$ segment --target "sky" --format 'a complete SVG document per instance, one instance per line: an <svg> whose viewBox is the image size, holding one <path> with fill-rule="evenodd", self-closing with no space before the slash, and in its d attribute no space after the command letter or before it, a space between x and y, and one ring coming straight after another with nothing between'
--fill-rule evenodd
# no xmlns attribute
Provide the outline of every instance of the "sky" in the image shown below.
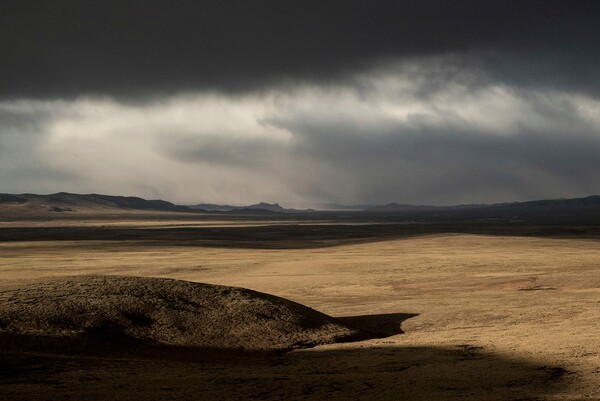
<svg viewBox="0 0 600 401"><path fill-rule="evenodd" d="M207 203L247 204L264 201L291 207L309 207L328 204L384 204L389 202L442 205L588 196L600 192L600 2L593 0L545 0L251 1L3 0L0 4L0 192L11 193L97 193L166 199L181 204Z"/></svg>

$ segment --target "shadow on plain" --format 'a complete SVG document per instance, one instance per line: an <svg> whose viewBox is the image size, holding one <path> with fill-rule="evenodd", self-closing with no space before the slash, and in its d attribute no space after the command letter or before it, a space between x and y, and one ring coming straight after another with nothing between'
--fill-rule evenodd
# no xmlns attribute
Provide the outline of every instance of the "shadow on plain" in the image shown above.
<svg viewBox="0 0 600 401"><path fill-rule="evenodd" d="M366 333L370 333L374 336L370 338L380 338L387 337L403 333L400 325L406 320L419 315L415 313L389 313L387 314L365 315L340 317L336 317L337 320L348 326Z"/></svg>
<svg viewBox="0 0 600 401"><path fill-rule="evenodd" d="M470 344L453 347L394 346L387 344L371 346L358 342L323 348L319 347L283 353L266 353L260 354L221 352L214 350L195 350L196 353L211 352L211 357L192 360L173 359L169 355L169 347L163 347L161 353L148 358L138 354L128 354L122 349L116 354L100 352L95 354L50 354L39 348L27 350L0 349L0 399L23 400L85 399L90 400L196 400L244 400L253 399L276 400L407 400L414 401L455 400L479 401L492 400L536 400L552 398L554 394L567 390L575 375L561 367L542 365L523 358L516 358L490 352ZM378 335L371 338L401 334L400 323L416 314L397 313L339 318L344 323Z"/></svg>

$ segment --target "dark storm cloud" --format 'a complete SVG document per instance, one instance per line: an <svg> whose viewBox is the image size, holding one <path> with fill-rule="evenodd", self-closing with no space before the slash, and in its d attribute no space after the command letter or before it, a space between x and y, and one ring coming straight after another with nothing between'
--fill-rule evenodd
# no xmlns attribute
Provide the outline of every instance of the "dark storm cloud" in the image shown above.
<svg viewBox="0 0 600 401"><path fill-rule="evenodd" d="M96 93L129 97L211 89L225 91L254 90L291 81L321 82L339 79L382 62L421 56L456 54L484 70L489 78L525 86L547 86L594 93L600 90L595 67L600 59L600 2L589 0L571 1L507 0L319 1L155 1L71 1L61 0L45 1L5 0L0 5L0 93L4 98L25 97L60 97Z"/></svg>
<svg viewBox="0 0 600 401"><path fill-rule="evenodd" d="M37 107L34 113L15 104L7 105L0 104L0 137L11 135L38 135L44 131L44 126L50 122L54 118L56 110L46 108L41 110Z"/></svg>
<svg viewBox="0 0 600 401"><path fill-rule="evenodd" d="M288 188L280 196L294 196L305 204L318 201L382 203L389 202L444 204L491 202L586 195L598 192L600 179L600 104L588 97L553 92L543 93L505 88L485 88L477 92L444 88L420 103L418 83L411 79L415 87L405 87L398 99L398 91L386 82L378 87L379 93L338 89L316 89L280 96L259 116L262 126L291 136L286 140L275 141L271 138L201 137L191 140L189 133L180 139L169 137L159 148L167 158L201 166L216 165L254 173ZM376 92L377 85L363 85ZM240 133L248 128L239 126Z"/></svg>
<svg viewBox="0 0 600 401"><path fill-rule="evenodd" d="M258 170L277 168L273 155L279 155L278 159L285 155L286 149L279 143L269 138L242 138L228 137L221 135L213 135L206 138L201 138L174 140L162 142L157 150L167 156L183 162L196 163L200 161L204 163L209 163L216 166L247 168Z"/></svg>
<svg viewBox="0 0 600 401"><path fill-rule="evenodd" d="M52 163L47 163L37 152L38 145L45 140L46 126L61 113L62 105L32 105L27 102L15 102L10 104L0 103L0 182L3 189L9 189L15 192L26 192L32 190L31 183L35 183L36 188L42 182L50 187L62 185L66 181L73 181L81 178L73 171L68 171L54 167Z"/></svg>
<svg viewBox="0 0 600 401"><path fill-rule="evenodd" d="M446 85L431 85L428 79L410 71L432 67L431 63L406 67L401 73L368 74L355 79L359 86L312 85L240 96L207 93L173 96L157 102L139 104L121 103L109 98L79 98L74 101L0 101L0 180L5 192L101 192L163 198L184 203L207 201L242 204L267 201L300 207L322 202L355 203L384 203L388 202L442 204L490 202L587 195L600 192L600 101L583 94L522 89L494 84L473 90L469 78L457 77Z"/></svg>
<svg viewBox="0 0 600 401"><path fill-rule="evenodd" d="M305 164L325 160L340 181L351 182L355 201L381 203L394 201L443 205L475 202L490 202L533 199L544 197L582 196L597 192L600 178L600 136L591 134L582 127L574 127L572 132L543 132L527 128L514 135L494 135L478 132L473 127L456 125L447 128L409 124L401 124L382 126L366 135L364 131L359 132L343 126L337 131L330 126L325 130L310 124L298 123L292 129L297 137L293 153L306 159ZM327 194L325 198L347 200L349 189L336 184L330 188L340 191ZM304 188L309 193L317 188Z"/></svg>
<svg viewBox="0 0 600 401"><path fill-rule="evenodd" d="M553 0L273 1L129 1L5 0L0 2L0 178L5 192L44 191L102 192L166 198L178 202L225 202L234 204L275 201L297 206L325 202L378 203L389 202L446 204L464 202L488 202L585 195L600 192L600 80L596 69L600 61L600 1Z"/></svg>

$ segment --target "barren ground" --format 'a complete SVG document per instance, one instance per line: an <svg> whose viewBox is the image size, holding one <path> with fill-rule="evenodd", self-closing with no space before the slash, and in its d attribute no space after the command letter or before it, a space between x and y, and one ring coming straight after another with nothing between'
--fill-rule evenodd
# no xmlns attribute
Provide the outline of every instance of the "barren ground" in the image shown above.
<svg viewBox="0 0 600 401"><path fill-rule="evenodd" d="M600 400L600 244L599 240L443 234L312 249L246 249L190 246L136 241L38 241L0 242L0 289L42 277L87 274L108 274L165 277L223 285L239 286L284 297L336 317L350 317L353 322L389 331L390 337L359 342L320 346L283 355L217 356L209 360L185 361L174 358L157 358L57 355L6 349L0 352L0 399L14 400L57 399L324 399L479 400Z"/></svg>

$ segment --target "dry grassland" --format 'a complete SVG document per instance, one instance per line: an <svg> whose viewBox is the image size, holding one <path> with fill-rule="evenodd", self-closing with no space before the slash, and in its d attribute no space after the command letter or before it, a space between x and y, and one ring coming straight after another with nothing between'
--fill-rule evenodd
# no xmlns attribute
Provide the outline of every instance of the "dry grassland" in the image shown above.
<svg viewBox="0 0 600 401"><path fill-rule="evenodd" d="M3 355L15 367L21 367L20 373L0 371L0 399L104 399L107 393L113 399L156 399L327 399L479 400L600 400L600 243L596 240L558 239L463 235L438 235L316 249L276 250L159 246L130 242L86 241L0 242L0 282L6 286L45 276L108 274L164 277L249 288L287 298L333 316L353 316L355 321L399 333L386 338L323 346L266 359L224 360L208 363L132 359L80 358L49 355L32 367L31 358L16 353Z"/></svg>

